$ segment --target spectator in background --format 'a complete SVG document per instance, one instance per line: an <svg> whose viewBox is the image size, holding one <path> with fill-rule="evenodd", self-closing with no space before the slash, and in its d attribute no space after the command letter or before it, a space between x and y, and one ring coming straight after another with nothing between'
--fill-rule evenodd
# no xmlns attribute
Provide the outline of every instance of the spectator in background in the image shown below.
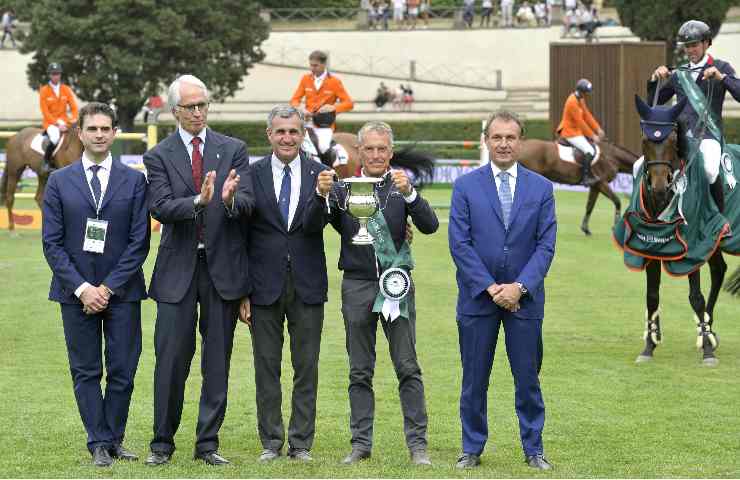
<svg viewBox="0 0 740 480"><path fill-rule="evenodd" d="M383 30L388 30L389 18L391 13L389 5L387 0L377 0L373 3L375 4L376 20L376 28L380 28L381 21Z"/></svg>
<svg viewBox="0 0 740 480"><path fill-rule="evenodd" d="M414 100L414 93L410 83L406 86L401 85L403 92L403 96L402 100L403 104L403 111L411 111Z"/></svg>
<svg viewBox="0 0 740 480"><path fill-rule="evenodd" d="M531 6L528 1L524 1L520 6L516 14L518 26L531 27L536 26L536 18Z"/></svg>
<svg viewBox="0 0 740 480"><path fill-rule="evenodd" d="M535 4L533 8L536 21L538 26L548 26L547 11L547 6L544 2L540 1Z"/></svg>
<svg viewBox="0 0 740 480"><path fill-rule="evenodd" d="M158 117L162 110L164 105L162 98L158 95L153 95L148 98L146 104L142 107L143 117L143 121L146 123L157 123Z"/></svg>
<svg viewBox="0 0 740 480"><path fill-rule="evenodd" d="M419 13L420 0L407 0L407 8L408 18L407 20L409 29L415 29L416 27L418 17Z"/></svg>
<svg viewBox="0 0 740 480"><path fill-rule="evenodd" d="M405 90L402 84L394 90L392 100L394 109L401 110L403 106L403 99Z"/></svg>
<svg viewBox="0 0 740 480"><path fill-rule="evenodd" d="M393 10L393 19L395 23L397 28L400 29L404 26L405 15L406 5L406 0L393 0L394 9Z"/></svg>
<svg viewBox="0 0 740 480"><path fill-rule="evenodd" d="M3 33L2 40L0 43L0 48L4 48L4 43L7 37L9 36L12 44L12 48L16 48L16 44L13 35L13 30L15 27L15 13L13 9L7 9L4 13L2 17L2 25Z"/></svg>
<svg viewBox="0 0 740 480"><path fill-rule="evenodd" d="M429 25L429 20L431 4L431 0L421 0L420 7L420 16L424 22L424 29L427 29Z"/></svg>
<svg viewBox="0 0 740 480"><path fill-rule="evenodd" d="M514 0L501 0L500 4L501 10L501 21L500 25L503 27L513 27L513 14Z"/></svg>
<svg viewBox="0 0 740 480"><path fill-rule="evenodd" d="M376 96L374 101L376 106L376 111L381 111L386 104L389 100L391 96L391 92L383 82L381 82L377 90Z"/></svg>
<svg viewBox="0 0 740 480"><path fill-rule="evenodd" d="M482 0L482 10L480 24L481 29L484 25L484 20L486 29L490 26L491 16L493 9L493 5L492 0Z"/></svg>
<svg viewBox="0 0 740 480"><path fill-rule="evenodd" d="M552 25L552 16L553 6L556 4L560 5L560 0L546 0L547 14L547 25L550 26Z"/></svg>
<svg viewBox="0 0 740 480"><path fill-rule="evenodd" d="M474 20L475 0L463 0L463 20L467 27L471 29Z"/></svg>

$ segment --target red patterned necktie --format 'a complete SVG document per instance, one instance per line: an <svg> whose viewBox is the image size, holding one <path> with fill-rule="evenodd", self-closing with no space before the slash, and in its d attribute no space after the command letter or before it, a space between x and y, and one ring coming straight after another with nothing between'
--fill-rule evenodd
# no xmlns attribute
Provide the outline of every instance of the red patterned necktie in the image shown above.
<svg viewBox="0 0 740 480"><path fill-rule="evenodd" d="M197 136L193 138L191 142L193 146L192 159L192 174L196 192L199 193L201 192L203 170L202 163L202 155L200 149L201 139Z"/></svg>

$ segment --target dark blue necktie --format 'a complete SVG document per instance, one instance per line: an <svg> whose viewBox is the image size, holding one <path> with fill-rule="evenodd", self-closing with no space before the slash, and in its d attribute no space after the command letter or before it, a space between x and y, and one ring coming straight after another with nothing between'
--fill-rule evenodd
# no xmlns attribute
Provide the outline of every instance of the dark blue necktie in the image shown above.
<svg viewBox="0 0 740 480"><path fill-rule="evenodd" d="M501 171L498 175L500 179L500 187L498 192L502 210L504 223L508 230L509 223L509 219L513 202L512 195L508 179L510 175L507 171Z"/></svg>
<svg viewBox="0 0 740 480"><path fill-rule="evenodd" d="M283 170L284 174L281 185L279 197L279 208L286 230L288 227L290 198L291 194L291 172L290 167L286 165Z"/></svg>
<svg viewBox="0 0 740 480"><path fill-rule="evenodd" d="M92 172L92 176L90 184L93 194L96 207L99 205L101 193L101 185L100 181L98 177L98 172L102 166L99 165L94 165L89 168Z"/></svg>

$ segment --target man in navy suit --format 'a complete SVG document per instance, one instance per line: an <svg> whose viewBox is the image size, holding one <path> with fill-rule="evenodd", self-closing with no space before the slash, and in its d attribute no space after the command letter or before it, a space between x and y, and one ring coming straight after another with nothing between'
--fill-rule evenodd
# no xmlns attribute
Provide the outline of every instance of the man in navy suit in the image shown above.
<svg viewBox="0 0 740 480"><path fill-rule="evenodd" d="M149 293L158 304L155 330L154 417L154 437L150 443L151 453L146 462L149 466L169 463L175 448L174 437L181 419L185 386L195 348L197 326L201 334L201 363L202 385L194 457L210 465L222 465L230 463L218 453L218 433L226 412L229 365L239 305L249 292L247 241L243 220L251 211L254 202L248 176L248 157L244 142L217 133L206 126L209 98L208 90L201 80L191 75L183 75L170 84L168 98L172 113L178 122L178 129L143 156L148 175L149 211L163 228Z"/></svg>
<svg viewBox="0 0 740 480"><path fill-rule="evenodd" d="M299 151L306 133L303 114L291 105L278 105L271 110L267 122L267 134L273 152L253 165L250 172L255 195L255 208L249 223L250 242L248 248L252 291L249 299L243 302L240 314L242 320L250 325L254 357L258 426L259 435L264 449L259 458L261 462L273 461L282 455L285 437L281 408L282 395L280 380L285 322L290 336L291 361L294 369L291 414L288 429L288 458L306 462L313 460L310 451L314 439L320 344L328 282L323 240L324 219L326 207L325 199L317 194L316 181L318 173L327 168Z"/></svg>
<svg viewBox="0 0 740 480"><path fill-rule="evenodd" d="M137 460L136 455L124 448L123 443L134 379L142 346L140 312L141 300L147 297L142 267L149 250L150 231L146 200L146 181L144 175L113 160L110 151L116 132L115 112L107 105L92 101L80 111L79 137L84 147L82 159L51 174L44 194L42 233L44 254L53 273L49 299L60 303L65 337L77 405L88 436L87 445L96 466L110 466L114 459ZM104 396L100 384L103 372L101 345L103 338L105 342L106 387Z"/></svg>
<svg viewBox="0 0 740 480"><path fill-rule="evenodd" d="M542 322L544 314L544 280L555 252L556 222L552 184L548 180L516 163L523 131L521 122L511 113L502 111L492 114L485 127L486 143L490 153L490 163L457 179L453 188L449 225L449 248L457 269L458 296L457 318L463 373L460 412L462 427L462 453L457 463L458 469L478 466L488 436L487 413L487 394L498 334L503 323L506 349L515 383L515 404L526 463L532 468L551 469L543 453L542 436L545 412L538 376L542 360Z"/></svg>

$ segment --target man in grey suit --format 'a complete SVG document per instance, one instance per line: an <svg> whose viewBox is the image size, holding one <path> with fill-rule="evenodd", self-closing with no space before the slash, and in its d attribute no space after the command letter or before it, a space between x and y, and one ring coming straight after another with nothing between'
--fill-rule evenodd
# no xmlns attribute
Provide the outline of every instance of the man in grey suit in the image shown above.
<svg viewBox="0 0 740 480"><path fill-rule="evenodd" d="M305 133L304 117L300 111L289 105L279 105L271 110L267 122L267 135L273 151L252 166L250 173L255 192L255 207L249 222L250 243L248 247L252 290L249 300L245 300L240 315L250 326L253 346L259 435L264 449L259 458L261 462L275 461L281 454L286 439L281 410L282 397L280 381L285 321L290 335L291 361L294 369L291 416L288 431L288 458L305 462L312 461L311 452L315 429L318 364L325 303L327 299L327 273L323 242L326 202L316 192L316 177L326 167L300 152Z"/></svg>
<svg viewBox="0 0 740 480"><path fill-rule="evenodd" d="M191 75L184 75L175 80L169 88L168 102L178 123L177 130L144 155L148 176L148 196L150 214L164 226L148 295L158 303L155 329L154 436L150 444L151 454L145 463L153 466L168 463L175 449L174 437L180 423L185 386L196 344L196 325L201 333L201 361L202 385L194 457L210 465L223 465L229 462L218 454L218 433L226 411L228 378L234 331L240 302L249 292L247 241L243 220L251 214L253 198L248 176L248 157L244 142L217 133L206 126L209 98L208 90L201 80Z"/></svg>

